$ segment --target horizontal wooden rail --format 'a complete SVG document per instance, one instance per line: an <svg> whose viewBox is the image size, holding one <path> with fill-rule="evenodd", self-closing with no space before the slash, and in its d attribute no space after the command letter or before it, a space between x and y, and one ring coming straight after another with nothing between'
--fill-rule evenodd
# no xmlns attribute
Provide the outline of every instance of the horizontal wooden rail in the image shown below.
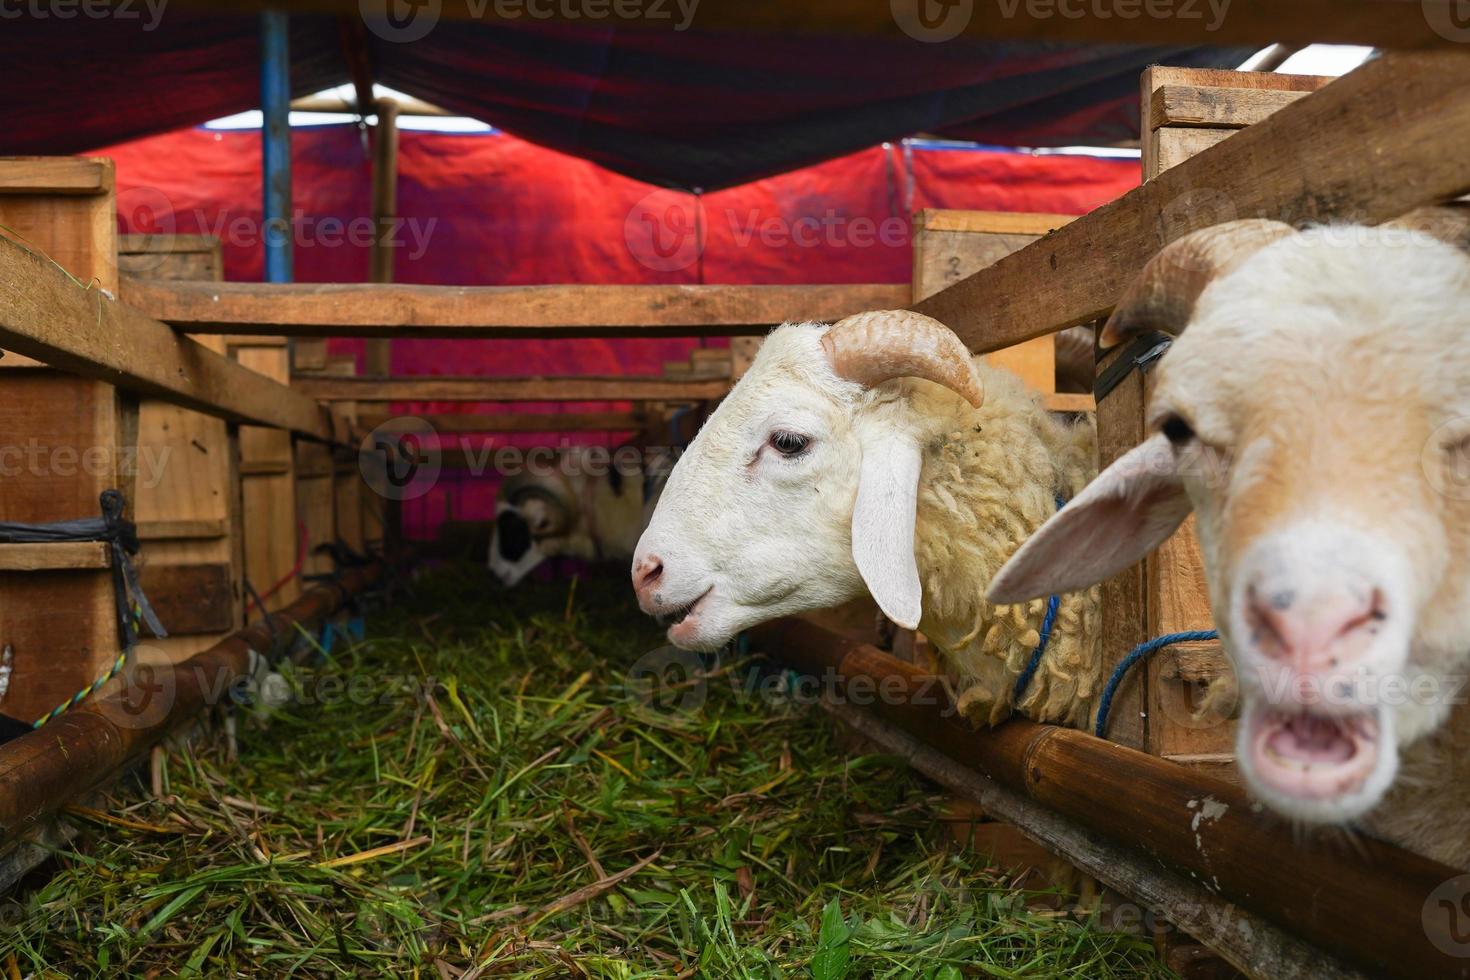
<svg viewBox="0 0 1470 980"><path fill-rule="evenodd" d="M312 627L337 610L348 598L369 588L383 573L383 565L378 564L346 569L334 583L313 588L287 607L272 614L270 624L264 620L173 666L170 672L144 665L140 670L151 672L134 684L113 683L102 693L35 731L0 746L0 844L15 839L70 802L120 774L124 767L173 731L180 729L207 707L220 704L229 696L230 687L248 670L253 651L273 651L299 634L295 626Z"/></svg>
<svg viewBox="0 0 1470 980"><path fill-rule="evenodd" d="M647 416L634 412L565 413L542 412L477 414L436 414L416 416L429 424L436 431L444 434L477 433L578 432L582 431L611 432L641 429L649 420ZM360 416L358 426L368 430L405 423L407 416L379 414Z"/></svg>
<svg viewBox="0 0 1470 980"><path fill-rule="evenodd" d="M378 379L366 378L297 378L293 387L302 394L325 401L453 401L476 402L513 401L700 401L724 397L731 385L729 378L602 376L561 377L431 377Z"/></svg>
<svg viewBox="0 0 1470 980"><path fill-rule="evenodd" d="M1301 832L1255 806L1241 789L1178 765L1077 731L1015 719L991 731L975 732L955 718L939 680L880 651L799 620L782 620L751 631L752 647L823 681L828 694L900 729L967 768L1120 845L1208 887L1210 891L1381 977L1470 976L1470 960L1446 956L1440 949L1452 949L1449 921L1421 921L1421 910L1432 892L1458 872L1435 862L1365 837L1347 847L1340 835ZM1425 929L1445 930L1436 948Z"/></svg>
<svg viewBox="0 0 1470 980"><path fill-rule="evenodd" d="M1233 0L1229 3L1179 2L1155 6L1120 3L1068 3L1045 0L953 4L932 24L920 19L926 8L922 4L854 3L849 0L702 0L687 19L673 6L662 16L648 15L624 22L629 29L668 32L690 27L703 31L747 31L776 36L852 34L921 38L938 42L956 36L974 39L1052 40L1139 45L1247 45L1334 43L1398 48L1449 47L1456 42L1453 0L1318 0ZM494 18L497 7L472 0L444 0L443 18ZM182 5L211 10L259 11L272 8L274 0L180 0ZM292 9L361 17L360 0L307 0ZM545 6L553 17L562 16L558 4ZM889 9L910 14L902 25Z"/></svg>
<svg viewBox="0 0 1470 980"><path fill-rule="evenodd" d="M830 321L864 310L902 307L908 300L908 287L900 285L571 285L470 287L380 284L258 284L127 279L123 298L149 315L192 333L260 334L305 337L487 338L498 337L682 336L762 334L788 319Z"/></svg>
<svg viewBox="0 0 1470 980"><path fill-rule="evenodd" d="M330 416L317 402L236 363L104 294L100 289L77 282L49 260L0 235L0 347L77 375L102 381L227 420L287 429L322 441L333 438Z"/></svg>
<svg viewBox="0 0 1470 980"><path fill-rule="evenodd" d="M1385 55L1157 176L1140 187L911 307L949 325L976 352L989 352L1106 315L1129 282L1164 244L1196 229L1234 218L1269 217L1297 224L1318 221L1384 221L1421 205L1454 198L1470 189L1470 155L1463 153L1465 133L1470 132L1470 52Z"/></svg>

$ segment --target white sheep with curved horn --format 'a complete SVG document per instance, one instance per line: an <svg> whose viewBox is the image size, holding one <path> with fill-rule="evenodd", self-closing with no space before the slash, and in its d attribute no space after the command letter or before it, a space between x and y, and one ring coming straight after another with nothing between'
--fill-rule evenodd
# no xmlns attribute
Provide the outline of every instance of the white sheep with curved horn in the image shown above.
<svg viewBox="0 0 1470 980"><path fill-rule="evenodd" d="M1015 684L1038 644L1047 601L998 608L983 597L991 577L1025 539L1096 471L1092 426L1056 422L1016 376L974 360L952 331L931 318L904 310L854 315L832 326L817 323L785 324L770 334L748 372L706 423L673 472L634 559L633 580L643 611L676 617L668 638L682 648L719 648L743 629L776 617L835 606L867 593L896 624L922 629L945 655L967 717L992 724L1012 712ZM1040 669L1021 698L1020 709L1033 718L1085 726L1098 695L1097 601L1095 592L1062 597Z"/></svg>
<svg viewBox="0 0 1470 980"><path fill-rule="evenodd" d="M1470 489L1464 478L1470 453L1470 260L1463 251L1470 223L1463 209L1428 209L1385 227L1321 227L1299 232L1277 221L1237 221L1196 232L1162 249L1123 297L1100 339L1108 347L1155 329L1179 336L1159 366L1148 414L1153 435L1113 464L1018 552L991 585L990 598L1007 603L1098 582L1130 566L1170 535L1191 511L1196 515L1215 620L1238 679L1242 704L1236 759L1251 792L1274 809L1297 820L1342 824L1360 821L1381 836L1450 864L1470 868L1470 709L1464 706L1470 659Z"/></svg>

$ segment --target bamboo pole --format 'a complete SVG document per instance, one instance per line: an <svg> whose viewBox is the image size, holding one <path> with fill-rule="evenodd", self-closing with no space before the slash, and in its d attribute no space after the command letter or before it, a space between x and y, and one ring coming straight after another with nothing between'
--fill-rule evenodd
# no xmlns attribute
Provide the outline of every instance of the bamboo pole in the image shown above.
<svg viewBox="0 0 1470 980"><path fill-rule="evenodd" d="M954 715L942 685L915 666L801 620L782 620L751 631L752 646L818 679L828 695L914 737L987 780L1019 794L1117 844L1205 886L1209 891L1378 976L1470 976L1470 959L1449 956L1440 950L1457 948L1444 916L1420 916L1434 889L1458 875L1458 871L1375 840L1360 837L1348 848L1340 835L1297 833L1282 820L1258 808L1240 789L1178 765L1080 732L1016 719L988 732L972 731Z"/></svg>

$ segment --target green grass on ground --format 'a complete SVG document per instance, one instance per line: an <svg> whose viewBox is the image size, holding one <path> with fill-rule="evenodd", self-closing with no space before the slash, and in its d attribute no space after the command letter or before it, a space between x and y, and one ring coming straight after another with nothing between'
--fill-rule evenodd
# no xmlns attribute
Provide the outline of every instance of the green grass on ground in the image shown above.
<svg viewBox="0 0 1470 980"><path fill-rule="evenodd" d="M117 789L106 813L72 817L82 831L44 877L0 903L0 974L11 976L366 976L542 978L765 977L1164 977L1146 942L1090 929L1070 916L1035 911L974 853L949 843L936 820L938 790L888 756L847 756L821 710L750 692L745 665L726 663L705 681L642 697L629 668L659 663L657 631L631 607L621 583L530 588L499 602L478 569L437 572L417 585L415 597L371 620L368 640L288 677L306 703L239 717L239 763L230 762L220 728L167 755L164 798L154 799L135 782Z"/></svg>

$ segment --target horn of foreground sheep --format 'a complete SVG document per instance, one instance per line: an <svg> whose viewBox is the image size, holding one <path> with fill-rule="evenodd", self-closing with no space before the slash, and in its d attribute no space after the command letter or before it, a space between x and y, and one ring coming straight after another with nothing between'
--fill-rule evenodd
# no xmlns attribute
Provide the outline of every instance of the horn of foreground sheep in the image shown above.
<svg viewBox="0 0 1470 980"><path fill-rule="evenodd" d="M821 340L834 372L840 377L871 387L896 378L911 377L924 379L948 387L978 408L983 402L983 384L964 344L950 329L931 317L905 310L867 312L844 318L832 326Z"/></svg>
<svg viewBox="0 0 1470 980"><path fill-rule="evenodd" d="M1421 232L1459 249L1470 250L1470 206L1462 201L1443 205L1422 207L1409 212L1385 224L1385 227L1408 229Z"/></svg>
<svg viewBox="0 0 1470 980"><path fill-rule="evenodd" d="M1167 245L1148 262L1138 277L1124 293L1099 337L1099 347L1109 349L1149 331L1160 331L1173 335L1181 334L1192 315L1197 299L1211 281L1234 268L1259 249L1295 231L1288 224L1268 219L1244 219L1223 223L1191 233Z"/></svg>

